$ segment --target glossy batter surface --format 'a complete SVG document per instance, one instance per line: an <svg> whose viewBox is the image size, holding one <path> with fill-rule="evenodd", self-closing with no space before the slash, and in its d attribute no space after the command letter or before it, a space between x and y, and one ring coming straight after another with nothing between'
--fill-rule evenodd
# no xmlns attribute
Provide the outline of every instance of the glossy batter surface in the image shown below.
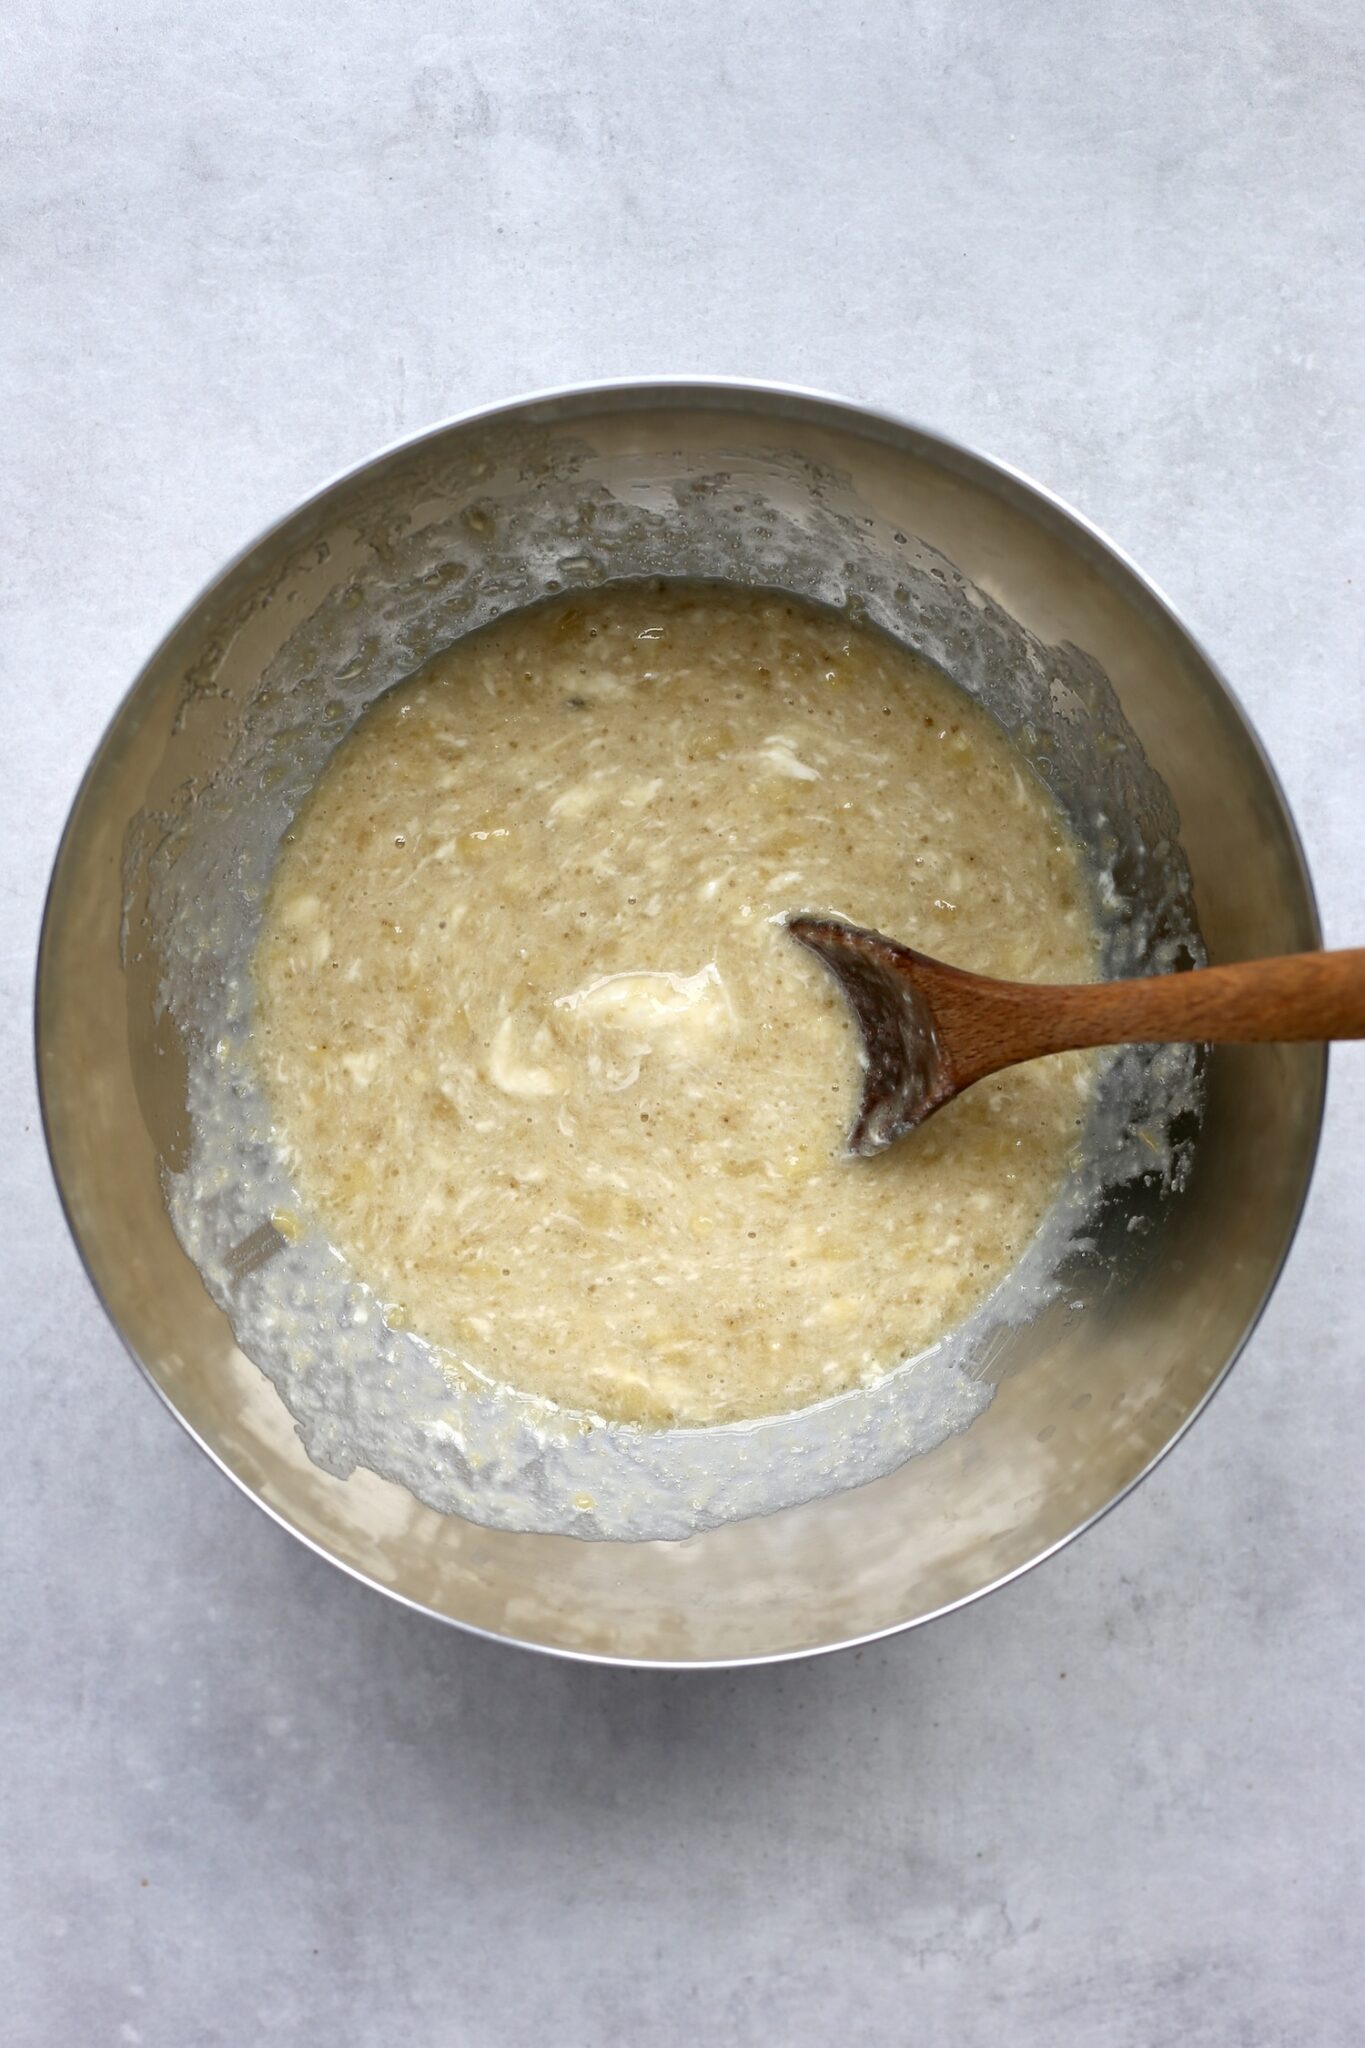
<svg viewBox="0 0 1365 2048"><path fill-rule="evenodd" d="M696 1425L789 1410L879 1376L957 1325L1007 1273L1054 1199L1080 1135L1090 1091L1090 1064L1077 1056L1033 1064L982 1084L880 1160L848 1164L839 1152L858 1097L858 1040L831 980L774 920L798 908L830 911L982 972L1062 981L1096 974L1096 942L1080 857L1049 797L983 712L885 637L786 596L679 583L618 586L499 620L375 704L335 754L281 849L256 956L256 1051L303 1214L279 1219L288 1234L316 1220L388 1309L463 1369L613 1420Z"/></svg>

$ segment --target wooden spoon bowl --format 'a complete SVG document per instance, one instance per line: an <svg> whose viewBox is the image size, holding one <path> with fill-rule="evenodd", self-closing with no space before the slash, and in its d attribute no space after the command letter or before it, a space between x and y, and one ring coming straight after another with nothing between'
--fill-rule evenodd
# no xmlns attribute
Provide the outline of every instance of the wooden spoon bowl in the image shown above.
<svg viewBox="0 0 1365 2048"><path fill-rule="evenodd" d="M842 920L800 914L786 920L791 935L822 959L841 986L862 1032L865 1063L862 1101L846 1146L850 1156L869 1157L889 1147L974 1083L1006 1067L1062 1051L1125 1043L1314 1041L1365 1037L1365 949L1307 953L1129 980L1077 985L1019 984L972 974Z"/></svg>

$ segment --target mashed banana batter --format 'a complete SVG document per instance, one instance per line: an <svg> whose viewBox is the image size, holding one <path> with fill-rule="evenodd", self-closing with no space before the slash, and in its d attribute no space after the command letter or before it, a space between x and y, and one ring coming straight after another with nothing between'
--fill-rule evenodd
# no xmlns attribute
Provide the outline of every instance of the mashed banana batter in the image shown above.
<svg viewBox="0 0 1365 2048"><path fill-rule="evenodd" d="M287 1237L316 1224L385 1302L388 1321L430 1339L459 1370L616 1421L701 1425L789 1410L878 1377L958 1324L1008 1272L1054 1198L1075 1150L1090 1098L1091 1063L1079 1055L1042 1062L988 1080L877 1161L846 1163L839 1150L859 1097L858 1037L831 979L776 921L796 908L832 912L984 973L1061 981L1094 977L1097 942L1079 854L1050 798L987 715L885 636L785 595L682 583L620 585L509 616L469 638L375 704L335 754L282 846L256 955L256 1045L282 1148L304 1210L276 1217Z"/></svg>

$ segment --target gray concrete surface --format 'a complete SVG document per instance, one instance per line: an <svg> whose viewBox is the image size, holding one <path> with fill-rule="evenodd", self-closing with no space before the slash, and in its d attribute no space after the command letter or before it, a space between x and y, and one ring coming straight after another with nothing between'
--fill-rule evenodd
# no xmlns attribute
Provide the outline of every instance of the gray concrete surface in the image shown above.
<svg viewBox="0 0 1365 2048"><path fill-rule="evenodd" d="M1365 1062L1337 1058L1323 1160L1299 1246L1262 1330L1208 1417L1141 1493L1064 1556L976 1610L857 1656L736 1677L628 1676L538 1662L394 1612L302 1551L222 1483L137 1380L95 1307L64 1234L37 1132L27 1024L32 952L49 857L82 764L125 681L174 612L229 551L329 471L446 412L554 381L673 369L796 379L905 409L1025 467L1112 531L1184 609L1244 693L1301 817L1333 939L1365 940L1361 587L1365 575L1362 20L1356 0L1018 4L1018 0L695 0L686 8L597 0L342 0L298 10L247 0L11 0L0 22L4 405L0 1011L7 1331L0 1643L0 2040L51 2048L412 2044L952 2043L954 2048L1290 2048L1361 2040L1365 1406L1362 1373Z"/></svg>

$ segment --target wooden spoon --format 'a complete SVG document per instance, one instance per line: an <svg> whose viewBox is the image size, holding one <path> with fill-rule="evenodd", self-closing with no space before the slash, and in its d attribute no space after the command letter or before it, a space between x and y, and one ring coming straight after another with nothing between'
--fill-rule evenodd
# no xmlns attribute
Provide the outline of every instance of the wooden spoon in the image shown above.
<svg viewBox="0 0 1365 2048"><path fill-rule="evenodd" d="M788 931L826 963L843 990L863 1034L865 1057L863 1098L846 1147L851 1156L870 1156L885 1149L977 1081L1005 1067L1061 1051L1121 1043L1313 1041L1365 1037L1365 949L1299 954L1133 980L1081 985L1049 985L1006 982L965 972L870 931L831 918L797 915L787 919Z"/></svg>

